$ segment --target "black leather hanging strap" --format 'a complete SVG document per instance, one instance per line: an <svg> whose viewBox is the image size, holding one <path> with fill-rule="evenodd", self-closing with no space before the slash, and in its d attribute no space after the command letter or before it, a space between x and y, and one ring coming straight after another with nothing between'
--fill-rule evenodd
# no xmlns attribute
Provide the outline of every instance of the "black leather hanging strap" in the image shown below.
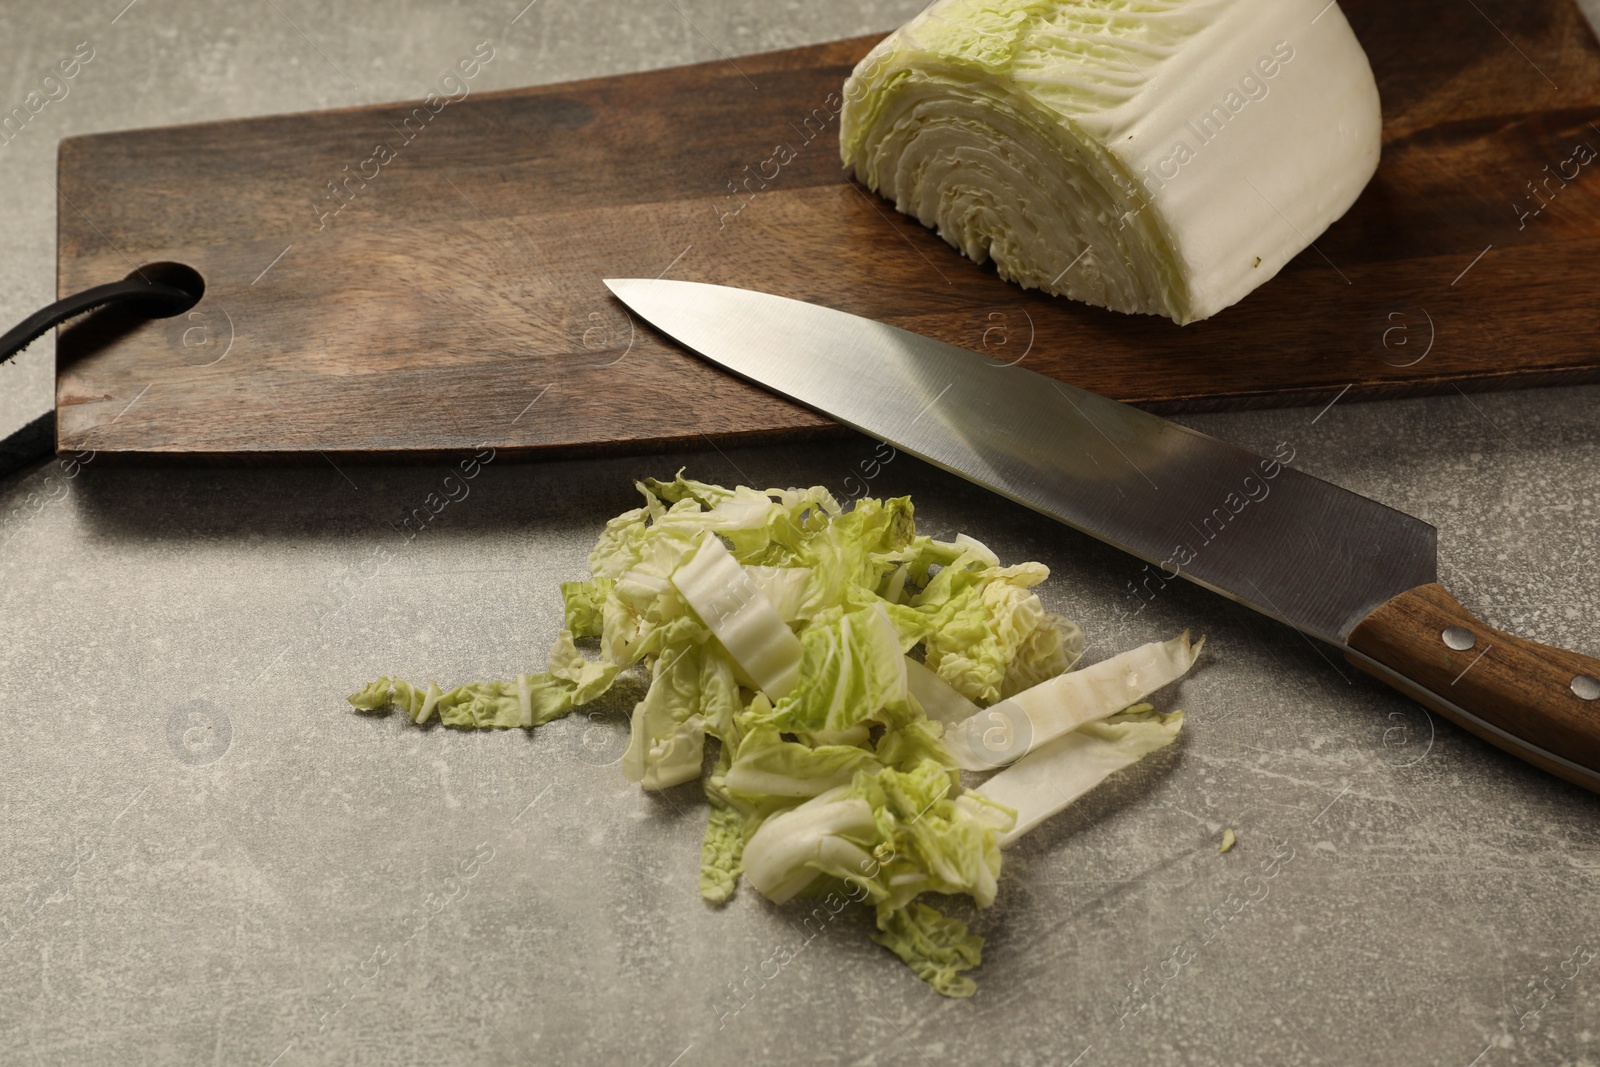
<svg viewBox="0 0 1600 1067"><path fill-rule="evenodd" d="M112 304L122 304L132 314L153 318L168 317L182 313L197 303L200 294L173 285L151 282L138 277L93 287L65 298L36 312L0 337L0 365L10 359L49 330L81 314ZM55 417L53 410L46 412L15 433L0 441L0 477L28 466L51 453L55 446Z"/></svg>
<svg viewBox="0 0 1600 1067"><path fill-rule="evenodd" d="M149 317L165 317L180 313L195 304L197 296L174 286L135 279L126 279L91 288L62 299L36 312L0 337L0 363L4 363L49 330L78 315L112 303L126 303L132 312Z"/></svg>

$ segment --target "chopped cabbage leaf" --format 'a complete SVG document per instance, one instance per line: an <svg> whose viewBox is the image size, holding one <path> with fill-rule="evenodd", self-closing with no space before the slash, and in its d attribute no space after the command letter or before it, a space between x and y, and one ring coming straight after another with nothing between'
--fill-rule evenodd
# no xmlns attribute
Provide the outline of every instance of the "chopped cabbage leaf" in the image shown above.
<svg viewBox="0 0 1600 1067"><path fill-rule="evenodd" d="M730 722L741 701L731 662L712 645L689 638L690 643L673 642L673 648L655 662L651 684L645 698L636 705L631 720L630 742L621 762L625 778L651 789L662 789L698 778L702 768L706 732ZM689 634L700 629L688 620L679 620L673 631Z"/></svg>
<svg viewBox="0 0 1600 1067"><path fill-rule="evenodd" d="M746 794L773 797L811 797L853 780L856 771L874 760L873 751L851 744L809 744L798 741L784 741L780 729L769 723L758 723L742 736L737 753L725 776L726 788Z"/></svg>
<svg viewBox="0 0 1600 1067"><path fill-rule="evenodd" d="M723 777L729 768L727 748L724 748L716 771L706 780L705 791L709 807L707 825L704 836L698 887L702 897L711 903L723 903L732 897L742 872L742 855L746 842L759 821L750 810L743 810L724 788Z"/></svg>
<svg viewBox="0 0 1600 1067"><path fill-rule="evenodd" d="M891 913L882 929L871 935L873 941L893 952L921 978L943 995L954 998L972 997L977 991L976 982L962 973L981 964L982 938L969 933L963 922L945 916L932 907L915 901L910 906Z"/></svg>
<svg viewBox="0 0 1600 1067"><path fill-rule="evenodd" d="M811 624L800 636L803 652L799 673L806 681L774 707L774 720L782 729L794 731L845 730L864 722L903 722L909 715L905 666L897 634L887 615L876 605L845 614L836 609Z"/></svg>
<svg viewBox="0 0 1600 1067"><path fill-rule="evenodd" d="M564 603L564 616L566 629L575 637L599 637L603 630L603 608L608 596L615 585L615 579L596 578L591 581L562 583L560 587Z"/></svg>

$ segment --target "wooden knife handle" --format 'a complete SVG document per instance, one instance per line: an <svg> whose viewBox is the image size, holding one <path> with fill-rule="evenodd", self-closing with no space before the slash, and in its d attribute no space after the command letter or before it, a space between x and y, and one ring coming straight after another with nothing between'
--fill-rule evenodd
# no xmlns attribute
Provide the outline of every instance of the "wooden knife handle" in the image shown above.
<svg viewBox="0 0 1600 1067"><path fill-rule="evenodd" d="M1463 607L1439 584L1426 584L1386 602L1355 628L1348 640L1348 661L1486 740L1550 772L1593 791L1600 792L1600 660L1516 637L1485 625Z"/></svg>

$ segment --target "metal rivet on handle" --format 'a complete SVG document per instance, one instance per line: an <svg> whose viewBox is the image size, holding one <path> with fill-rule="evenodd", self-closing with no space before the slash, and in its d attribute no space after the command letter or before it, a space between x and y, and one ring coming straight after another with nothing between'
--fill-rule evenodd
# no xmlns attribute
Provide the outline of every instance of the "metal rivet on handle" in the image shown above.
<svg viewBox="0 0 1600 1067"><path fill-rule="evenodd" d="M1444 643L1451 649L1457 651L1465 651L1470 649L1474 646L1476 639L1472 632L1463 627L1453 626L1442 631L1441 636Z"/></svg>
<svg viewBox="0 0 1600 1067"><path fill-rule="evenodd" d="M1571 681L1571 689L1581 700L1590 701L1600 699L1600 680L1588 675L1578 675Z"/></svg>

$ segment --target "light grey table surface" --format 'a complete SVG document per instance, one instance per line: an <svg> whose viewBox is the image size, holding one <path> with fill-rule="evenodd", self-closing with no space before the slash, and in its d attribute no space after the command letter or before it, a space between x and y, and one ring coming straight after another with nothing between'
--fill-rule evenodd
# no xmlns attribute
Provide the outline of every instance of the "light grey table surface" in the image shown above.
<svg viewBox="0 0 1600 1067"><path fill-rule="evenodd" d="M557 582L583 576L585 555L605 517L632 505L631 479L676 468L726 483L842 485L871 446L861 438L822 445L516 466L496 461L425 533L407 544L388 523L438 487L443 468L95 470L47 484L48 466L0 482L0 721L0 1063L585 1063L1452 1064L1600 1064L1600 847L1600 799L1532 770L1421 712L1300 637L1196 589L1174 588L1135 613L1130 559L906 458L886 467L873 492L913 494L926 530L977 535L1006 557L1049 563L1048 603L1083 622L1099 654L1194 627L1211 638L1202 668L1162 701L1190 712L1182 744L1112 782L1008 855L998 904L975 921L989 940L975 1000L943 1001L867 938L866 916L845 912L812 941L746 887L727 908L706 907L694 892L704 809L693 787L645 796L618 772L627 701L607 703L610 718L559 722L532 734L429 731L349 712L342 695L380 673L464 681L536 668L560 623ZM520 4L150 0L0 5L0 105L8 109L81 40L96 58L0 157L0 321L13 322L52 297L55 140L73 133L413 98L480 39L498 42L487 87L506 87L718 58L890 28L921 6L917 0L764 4L751 0L540 0L507 29ZM1496 626L1599 655L1595 506L1600 495L1600 388L1576 388L1213 416L1185 421L1253 449L1291 442L1300 467L1423 517L1440 527L1442 575L1464 602ZM51 352L48 340L0 374L0 436L49 405ZM1226 826L1240 845L1217 854Z"/></svg>

